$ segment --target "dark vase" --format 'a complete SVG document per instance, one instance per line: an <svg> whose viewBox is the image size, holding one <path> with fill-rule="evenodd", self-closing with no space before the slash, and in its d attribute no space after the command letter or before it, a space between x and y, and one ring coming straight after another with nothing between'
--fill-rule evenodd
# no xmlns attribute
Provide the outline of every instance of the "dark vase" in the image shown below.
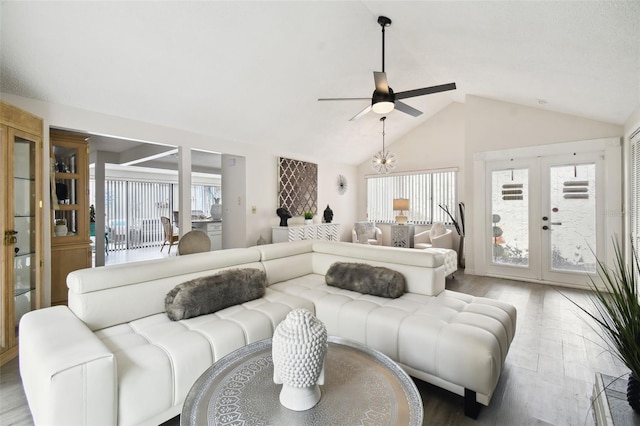
<svg viewBox="0 0 640 426"><path fill-rule="evenodd" d="M628 379L627 392L627 399L630 405L636 413L640 413L640 381L632 374L630 374Z"/></svg>
<svg viewBox="0 0 640 426"><path fill-rule="evenodd" d="M330 208L328 204L326 208L324 211L323 215L325 223L331 223L333 218L333 212L331 208Z"/></svg>

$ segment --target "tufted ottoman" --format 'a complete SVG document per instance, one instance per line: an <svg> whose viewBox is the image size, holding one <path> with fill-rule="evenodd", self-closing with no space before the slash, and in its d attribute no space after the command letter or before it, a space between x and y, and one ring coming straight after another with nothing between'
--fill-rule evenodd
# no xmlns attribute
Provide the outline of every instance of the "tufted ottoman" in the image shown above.
<svg viewBox="0 0 640 426"><path fill-rule="evenodd" d="M310 300L315 305L315 315L326 325L328 334L344 337L361 343L380 351L398 363L412 376L426 381L465 397L465 414L475 418L479 407L476 401L487 406L498 382L516 328L516 311L514 307L500 301L444 290L437 297L407 293L396 299L367 295L326 285L324 275L310 275L271 285L273 290Z"/></svg>
<svg viewBox="0 0 640 426"><path fill-rule="evenodd" d="M445 275L448 276L453 275L457 270L457 252L454 250L442 248L425 248L424 251L436 254L441 254L444 259Z"/></svg>

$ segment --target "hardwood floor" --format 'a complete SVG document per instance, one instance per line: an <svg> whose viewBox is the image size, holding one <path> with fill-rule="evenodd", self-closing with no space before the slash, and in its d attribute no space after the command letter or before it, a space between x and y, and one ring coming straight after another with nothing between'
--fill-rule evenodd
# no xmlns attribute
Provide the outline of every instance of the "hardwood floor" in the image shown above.
<svg viewBox="0 0 640 426"><path fill-rule="evenodd" d="M447 289L509 302L518 308L517 330L499 383L489 407L483 407L476 421L463 416L463 398L421 381L416 381L424 403L424 425L594 425L590 402L595 372L599 372L615 377L629 373L625 367L598 346L601 342L595 331L584 321L575 308L562 294L583 305L588 299L588 292L517 281L465 275L459 271L453 279L447 279ZM33 425L20 381L17 359L0 368L0 425ZM165 425L179 425L179 418L169 420Z"/></svg>

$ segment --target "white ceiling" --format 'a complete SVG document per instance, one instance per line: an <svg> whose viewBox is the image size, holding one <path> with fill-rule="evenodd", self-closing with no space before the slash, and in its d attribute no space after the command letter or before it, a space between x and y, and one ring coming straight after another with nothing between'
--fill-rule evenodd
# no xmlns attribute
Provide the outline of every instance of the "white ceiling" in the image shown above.
<svg viewBox="0 0 640 426"><path fill-rule="evenodd" d="M640 1L476 2L333 1L257 2L1 2L0 89L4 92L262 146L270 145L275 152L294 153L352 164L363 162L381 146L380 118L374 112L353 123L347 120L367 105L367 101L317 102L320 97L370 97L374 88L372 72L381 70L381 37L377 17L384 14L394 21L386 33L386 70L390 85L396 92L456 81L457 91L407 99L406 103L425 112L417 119L394 110L386 123L387 144L414 128L453 101L464 102L466 95L476 95L622 124L640 103Z"/></svg>

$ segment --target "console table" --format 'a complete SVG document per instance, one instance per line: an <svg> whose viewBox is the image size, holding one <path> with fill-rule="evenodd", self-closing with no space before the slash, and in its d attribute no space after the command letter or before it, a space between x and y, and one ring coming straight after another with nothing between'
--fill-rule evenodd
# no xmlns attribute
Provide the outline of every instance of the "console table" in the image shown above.
<svg viewBox="0 0 640 426"><path fill-rule="evenodd" d="M423 425L423 407L420 395L412 379L392 360L376 350L349 340L329 335L327 354L325 360L325 384L320 386L322 395L317 405L306 411L291 411L280 404L279 395L282 385L274 384L271 338L247 345L225 356L202 374L187 395L180 419L181 425L214 425L223 424L246 425L268 424L279 425L324 425L335 424L346 425L365 424L388 425Z"/></svg>
<svg viewBox="0 0 640 426"><path fill-rule="evenodd" d="M291 241L314 239L336 241L340 241L340 225L336 223L320 223L322 224L300 225L294 225L285 227L275 226L272 229L272 242L275 243Z"/></svg>
<svg viewBox="0 0 640 426"><path fill-rule="evenodd" d="M407 224L405 225L391 224L391 238L392 246L394 247L413 248L414 225Z"/></svg>

